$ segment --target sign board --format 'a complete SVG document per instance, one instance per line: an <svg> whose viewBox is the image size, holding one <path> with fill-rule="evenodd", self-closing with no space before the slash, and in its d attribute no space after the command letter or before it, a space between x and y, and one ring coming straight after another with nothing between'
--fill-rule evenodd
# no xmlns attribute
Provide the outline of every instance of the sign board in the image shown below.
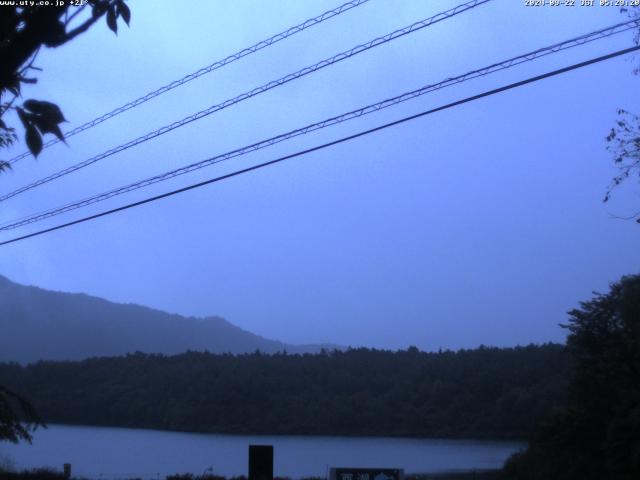
<svg viewBox="0 0 640 480"><path fill-rule="evenodd" d="M273 466L274 450L272 445L249 445L249 480L273 480Z"/></svg>
<svg viewBox="0 0 640 480"><path fill-rule="evenodd" d="M330 473L330 480L404 480L404 469L372 468L331 468Z"/></svg>

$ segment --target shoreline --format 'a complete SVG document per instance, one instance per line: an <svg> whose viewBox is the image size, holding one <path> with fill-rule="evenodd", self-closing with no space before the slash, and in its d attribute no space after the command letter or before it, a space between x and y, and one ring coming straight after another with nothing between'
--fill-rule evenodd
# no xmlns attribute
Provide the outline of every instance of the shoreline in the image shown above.
<svg viewBox="0 0 640 480"><path fill-rule="evenodd" d="M259 433L237 432L205 431L194 431L174 429L166 429L150 427L137 427L116 425L84 424L50 422L46 423L46 427L66 427L100 429L113 429L154 432L159 433L199 435L208 435L238 437L261 437L318 439L327 438L361 439L418 440L430 440L442 442L479 442L501 444L507 443L511 444L516 443L526 445L529 440L525 438L507 437L483 437L453 436L446 437L430 436L392 435L387 435L371 434L367 435L353 434L333 434L329 433L323 434L288 433ZM47 428L40 427L36 430L43 430Z"/></svg>
<svg viewBox="0 0 640 480"><path fill-rule="evenodd" d="M501 477L501 469L484 469L482 470L467 470L432 473L410 473L405 475L405 480L499 480ZM50 469L36 469L17 471L8 471L0 469L3 480L68 480L61 471ZM231 477L212 474L198 475L186 473L174 473L163 477L167 480L247 480L247 476L235 476ZM274 480L329 480L324 477L285 477L274 475ZM132 476L134 477L116 477L120 480L141 480L141 477ZM72 475L70 480L83 480L88 477L80 476L76 477ZM105 480L109 480L109 477L104 477Z"/></svg>

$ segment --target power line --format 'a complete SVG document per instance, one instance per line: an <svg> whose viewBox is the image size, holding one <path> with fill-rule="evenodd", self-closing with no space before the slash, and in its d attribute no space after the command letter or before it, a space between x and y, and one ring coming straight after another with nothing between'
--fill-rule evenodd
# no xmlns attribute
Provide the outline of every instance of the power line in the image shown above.
<svg viewBox="0 0 640 480"><path fill-rule="evenodd" d="M82 223L152 202L237 176L291 159L336 145L410 121L425 116L519 87L610 59L640 50L640 45L638 45L579 63L516 82L444 105L363 131L329 142L284 156L230 173L168 192L82 218L5 241L0 242L0 246L6 245Z"/></svg>
<svg viewBox="0 0 640 480"><path fill-rule="evenodd" d="M216 112L314 72L396 39L415 32L486 3L493 0L472 0L463 4L380 37L374 39L364 44L359 45L317 63L275 80L228 100L210 107L123 144L36 181L11 192L0 196L1 202L32 189L86 167L110 156L150 140Z"/></svg>
<svg viewBox="0 0 640 480"><path fill-rule="evenodd" d="M299 136L366 115L440 89L503 70L554 53L615 35L637 27L640 22L632 20L608 27L518 56L454 77L448 78L438 83L428 85L412 91L312 124L254 143L250 145L154 176L96 195L68 204L7 222L0 226L0 231L11 230L99 202L215 164L256 151Z"/></svg>
<svg viewBox="0 0 640 480"><path fill-rule="evenodd" d="M352 0L292 27L224 58L161 87L73 129L64 133L65 140L77 134L144 103L158 96L227 65L287 38L368 2L369 0ZM29 150L7 161L12 164L31 155ZM42 144L44 149L60 142L56 137Z"/></svg>

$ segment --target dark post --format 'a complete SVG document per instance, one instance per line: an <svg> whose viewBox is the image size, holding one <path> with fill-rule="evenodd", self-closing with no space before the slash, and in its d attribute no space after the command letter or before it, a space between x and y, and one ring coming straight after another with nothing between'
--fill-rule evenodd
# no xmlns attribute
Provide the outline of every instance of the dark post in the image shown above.
<svg viewBox="0 0 640 480"><path fill-rule="evenodd" d="M65 479L70 479L71 475L71 464L69 463L65 463L63 466L63 475Z"/></svg>
<svg viewBox="0 0 640 480"><path fill-rule="evenodd" d="M249 445L249 480L273 480L273 445Z"/></svg>

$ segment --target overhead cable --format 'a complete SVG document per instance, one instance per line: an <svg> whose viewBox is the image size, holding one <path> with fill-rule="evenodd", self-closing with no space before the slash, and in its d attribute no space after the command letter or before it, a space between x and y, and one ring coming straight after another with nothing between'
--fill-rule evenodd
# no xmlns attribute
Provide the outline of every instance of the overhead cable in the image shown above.
<svg viewBox="0 0 640 480"><path fill-rule="evenodd" d="M227 65L314 26L370 1L371 0L352 0L292 27L224 58L161 87L75 128L64 133L65 140L69 138L148 101L171 90ZM31 155L29 150L10 159L8 163L13 164ZM53 138L43 144L43 149L60 142L59 138Z"/></svg>
<svg viewBox="0 0 640 480"><path fill-rule="evenodd" d="M214 105L189 116L106 151L102 153L26 185L6 194L0 195L0 202L52 181L93 164L110 156L128 149L150 140L219 111L277 87L364 52L452 17L493 0L472 0L443 12L357 46L293 73L267 83L221 103Z"/></svg>
<svg viewBox="0 0 640 480"><path fill-rule="evenodd" d="M185 174L283 142L292 138L360 117L447 87L513 67L538 58L627 31L640 25L640 21L636 20L621 23L523 54L455 77L451 77L437 83L427 85L391 98L317 122L261 141L160 174L68 204L7 222L0 226L0 232L10 230L33 223L102 201Z"/></svg>
<svg viewBox="0 0 640 480"><path fill-rule="evenodd" d="M72 221L0 242L0 246L6 245L38 236L119 212L182 193L237 176L317 151L361 137L435 113L532 83L607 60L640 50L640 45L638 45L605 55L516 82L419 113L363 131L329 142L239 170L168 192Z"/></svg>

